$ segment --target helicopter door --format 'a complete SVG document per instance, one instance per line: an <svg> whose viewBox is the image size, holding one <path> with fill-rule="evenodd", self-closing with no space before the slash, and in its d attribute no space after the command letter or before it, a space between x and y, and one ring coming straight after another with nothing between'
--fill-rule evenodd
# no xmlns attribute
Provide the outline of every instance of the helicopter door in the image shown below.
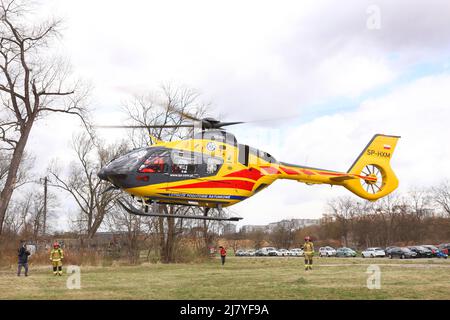
<svg viewBox="0 0 450 320"><path fill-rule="evenodd" d="M245 145L239 144L239 150L238 159L239 163L244 164L242 165L248 166L249 164L249 153L250 149L248 145Z"/></svg>

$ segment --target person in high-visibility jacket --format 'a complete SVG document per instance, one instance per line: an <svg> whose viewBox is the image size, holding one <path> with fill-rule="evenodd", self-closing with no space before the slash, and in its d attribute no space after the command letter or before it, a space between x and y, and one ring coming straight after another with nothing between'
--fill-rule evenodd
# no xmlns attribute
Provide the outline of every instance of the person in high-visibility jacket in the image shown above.
<svg viewBox="0 0 450 320"><path fill-rule="evenodd" d="M58 242L53 243L53 248L50 253L50 259L52 263L53 269L53 273L56 277L56 275L62 276L62 261L64 258L64 253L62 249L60 247Z"/></svg>
<svg viewBox="0 0 450 320"><path fill-rule="evenodd" d="M309 236L305 237L305 243L303 246L305 261L305 271L310 270L312 270L313 259L314 251L314 246Z"/></svg>

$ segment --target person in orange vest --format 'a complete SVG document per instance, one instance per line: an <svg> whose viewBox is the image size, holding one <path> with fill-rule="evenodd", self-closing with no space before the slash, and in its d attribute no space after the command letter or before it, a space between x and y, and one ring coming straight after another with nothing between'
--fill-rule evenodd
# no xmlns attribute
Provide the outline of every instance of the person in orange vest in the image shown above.
<svg viewBox="0 0 450 320"><path fill-rule="evenodd" d="M53 248L50 253L50 259L52 263L53 268L53 272L55 276L57 275L61 276L62 274L62 261L64 258L64 253L62 249L60 247L58 242L53 243Z"/></svg>
<svg viewBox="0 0 450 320"><path fill-rule="evenodd" d="M221 261L222 265L224 265L226 256L227 253L225 248L222 246L219 247L220 251Z"/></svg>

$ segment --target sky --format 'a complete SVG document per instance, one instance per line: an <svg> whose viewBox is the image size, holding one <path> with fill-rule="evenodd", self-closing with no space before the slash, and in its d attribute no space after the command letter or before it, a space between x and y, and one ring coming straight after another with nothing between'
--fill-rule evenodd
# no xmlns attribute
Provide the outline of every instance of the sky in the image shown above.
<svg viewBox="0 0 450 320"><path fill-rule="evenodd" d="M450 3L446 1L381 1L349 0L344 2L330 1L188 1L43 0L40 15L60 17L65 21L62 36L54 46L58 53L70 59L74 75L93 85L90 100L94 122L104 124L123 123L122 105L136 94L145 94L165 83L195 88L212 107L211 115L221 115L225 121L245 121L249 123L230 128L240 142L268 151L280 161L345 171L375 133L402 135L391 163L400 181L399 192L407 192L410 188L431 186L450 176L450 149L448 145L450 110ZM352 196L345 188L325 186L309 186L297 182L280 180L255 196L232 207L232 211L244 218L239 224L265 224L287 218L319 218L326 210L327 200L340 196ZM59 115L49 117L37 123L27 149L36 156L35 172L43 172L50 161L57 158L63 163L70 163L74 156L69 144L72 135L81 129L76 119ZM64 200L59 212L58 224L64 229L69 213L76 208ZM123 131L104 131L98 134L111 143L122 138Z"/></svg>

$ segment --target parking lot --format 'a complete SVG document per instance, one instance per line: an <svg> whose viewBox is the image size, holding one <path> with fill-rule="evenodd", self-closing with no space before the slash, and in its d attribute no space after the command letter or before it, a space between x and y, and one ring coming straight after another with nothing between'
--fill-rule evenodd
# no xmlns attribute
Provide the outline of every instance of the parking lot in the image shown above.
<svg viewBox="0 0 450 320"><path fill-rule="evenodd" d="M330 246L319 247L315 252L315 256L324 257L331 257L354 258L358 257L365 258L388 258L392 259L396 258L403 259L408 259L425 258L430 259L435 258L444 260L448 258L448 251L450 247L450 244L441 244L439 245L422 245L400 246L389 246L384 248L378 247L370 247L359 251L351 248L341 247L336 249ZM265 247L258 249L237 249L234 256L241 257L300 257L304 256L303 248L282 249L284 248L278 249L274 247Z"/></svg>

